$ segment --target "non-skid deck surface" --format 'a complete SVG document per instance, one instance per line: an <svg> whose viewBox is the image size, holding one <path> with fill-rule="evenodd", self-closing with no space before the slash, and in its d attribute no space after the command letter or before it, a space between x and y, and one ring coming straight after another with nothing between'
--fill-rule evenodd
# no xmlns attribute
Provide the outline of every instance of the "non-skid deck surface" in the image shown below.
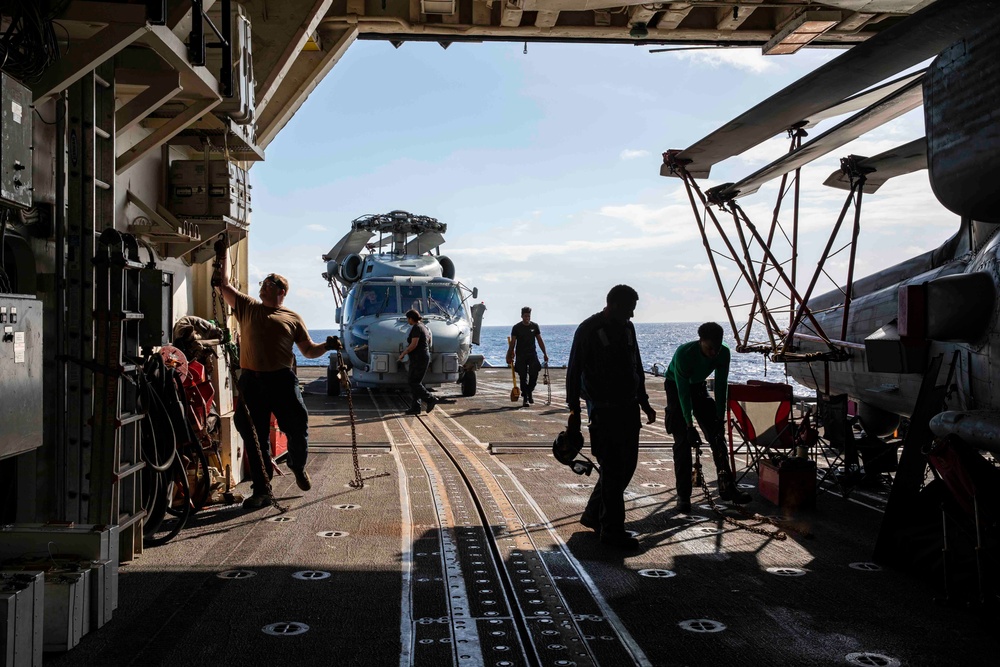
<svg viewBox="0 0 1000 667"><path fill-rule="evenodd" d="M404 416L407 393L366 391L354 393L361 474L389 473L354 490L347 399L316 391L305 396L311 412L310 492L299 492L291 475L275 478L275 491L287 512L220 507L203 510L176 539L121 567L119 608L110 624L86 636L78 648L66 654L46 654L46 665L526 665L846 665L990 665L1000 647L992 623L979 612L935 606L933 576L921 579L868 564L881 517L877 510L821 491L817 510L794 515L786 540L738 529L709 508L695 507L691 515L676 514L670 440L659 422L643 429L638 470L628 492L628 528L638 533L642 549L630 554L607 547L577 521L595 478L576 475L553 459L549 447L566 420L563 371L553 370L552 405L545 406L546 387L539 385L531 408L510 402L509 370L482 370L477 397L461 398L458 386L438 387L437 395L456 399L419 418ZM652 402L661 413L664 401L660 379L648 379ZM779 511L755 494L751 511L774 517ZM253 575L228 580L217 575L236 569ZM741 520L768 533L777 528L757 520ZM319 369L302 369L303 382L322 376Z"/></svg>

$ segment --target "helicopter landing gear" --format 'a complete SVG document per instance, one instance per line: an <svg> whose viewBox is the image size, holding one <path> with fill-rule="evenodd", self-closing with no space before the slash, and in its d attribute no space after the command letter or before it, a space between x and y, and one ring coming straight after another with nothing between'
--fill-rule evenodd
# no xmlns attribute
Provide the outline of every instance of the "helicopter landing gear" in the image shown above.
<svg viewBox="0 0 1000 667"><path fill-rule="evenodd" d="M340 396L342 389L340 381L338 377L338 370L336 366L330 363L327 370L327 395L333 397Z"/></svg>
<svg viewBox="0 0 1000 667"><path fill-rule="evenodd" d="M461 382L461 392L463 397L470 397L475 396L477 388L477 375L475 371L467 371L462 375Z"/></svg>

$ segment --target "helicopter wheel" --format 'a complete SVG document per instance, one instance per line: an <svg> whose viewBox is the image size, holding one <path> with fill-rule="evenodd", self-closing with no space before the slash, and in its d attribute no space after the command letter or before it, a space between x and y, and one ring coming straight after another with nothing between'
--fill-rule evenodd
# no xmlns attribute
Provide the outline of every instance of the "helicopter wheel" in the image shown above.
<svg viewBox="0 0 1000 667"><path fill-rule="evenodd" d="M337 369L332 365L327 368L327 395L335 397L341 395L342 387L338 376Z"/></svg>
<svg viewBox="0 0 1000 667"><path fill-rule="evenodd" d="M462 396L467 397L475 396L477 388L477 375L475 371L466 371L463 375L461 382L461 390Z"/></svg>

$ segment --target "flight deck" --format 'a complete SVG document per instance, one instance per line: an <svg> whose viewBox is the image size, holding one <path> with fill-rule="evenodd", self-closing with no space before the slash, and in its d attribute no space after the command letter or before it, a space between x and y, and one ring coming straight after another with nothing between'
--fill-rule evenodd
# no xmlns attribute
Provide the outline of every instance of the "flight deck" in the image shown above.
<svg viewBox="0 0 1000 667"><path fill-rule="evenodd" d="M613 549L577 521L597 478L578 475L552 457L550 443L566 422L564 370L552 370L551 405L544 385L536 387L534 406L511 402L508 369L482 369L477 396L464 399L457 384L437 387L437 396L455 400L417 417L405 416L409 394L360 390L352 393L359 473L366 478L362 488L353 488L352 435L347 396L326 396L324 368L299 369L310 411L310 492L301 492L283 465L272 483L280 509L244 510L238 505L206 507L167 545L148 549L120 570L120 605L111 622L64 655L45 655L51 665L493 665L985 665L1000 647L995 631L982 610L936 605L936 572L919 578L870 563L881 516L878 490L844 499L835 488L820 489L815 509L786 514L759 496L753 474L742 480L755 498L744 513L714 508L696 494L691 514L676 513L670 441L662 426L662 379L646 378L658 422L642 428L638 470L627 492L627 529L637 532L642 547L635 552ZM710 455L704 457L711 490L717 488Z"/></svg>

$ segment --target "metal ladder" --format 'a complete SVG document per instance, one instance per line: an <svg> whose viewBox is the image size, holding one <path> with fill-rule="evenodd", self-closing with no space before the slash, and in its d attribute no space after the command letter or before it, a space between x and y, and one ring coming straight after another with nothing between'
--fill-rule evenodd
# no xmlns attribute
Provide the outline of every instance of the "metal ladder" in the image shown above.
<svg viewBox="0 0 1000 667"><path fill-rule="evenodd" d="M142 522L139 444L135 381L139 321L138 292L139 272L131 270L138 261L134 238L130 244L108 237L98 253L98 240L108 230L115 235L115 120L114 61L113 57L79 79L67 90L68 105L66 135L66 226L64 276L60 276L65 287L65 350L60 361L65 362L65 418L59 462L65 472L62 507L66 520L120 526L120 560L130 560L142 550Z"/></svg>

